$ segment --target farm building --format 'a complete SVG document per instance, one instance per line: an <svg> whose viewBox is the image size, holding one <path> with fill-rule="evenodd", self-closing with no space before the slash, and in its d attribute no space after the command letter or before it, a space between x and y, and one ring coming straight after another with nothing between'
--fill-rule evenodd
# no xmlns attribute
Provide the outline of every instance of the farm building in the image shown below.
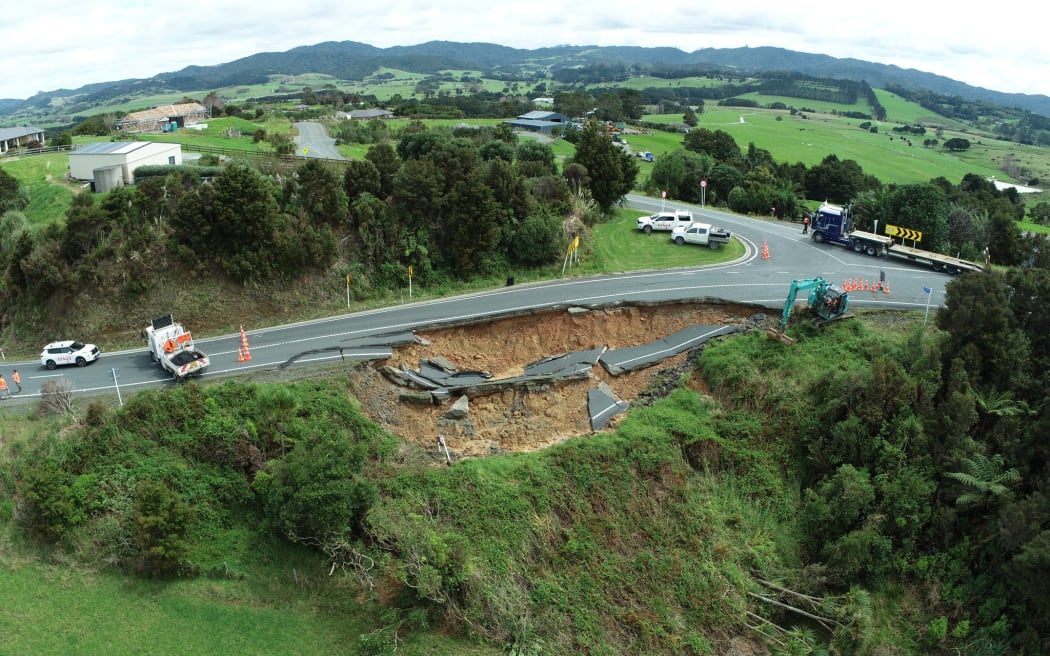
<svg viewBox="0 0 1050 656"><path fill-rule="evenodd" d="M115 129L129 133L152 132L167 132L203 121L210 118L210 111L198 103L180 103L182 104L159 105L151 109L127 114L116 123Z"/></svg>
<svg viewBox="0 0 1050 656"><path fill-rule="evenodd" d="M96 182L96 191L107 191L114 186L131 184L134 180L134 169L144 165L182 164L181 146L177 144L152 142L100 142L86 145L69 154L70 177L76 180Z"/></svg>
<svg viewBox="0 0 1050 656"><path fill-rule="evenodd" d="M35 141L42 145L45 143L45 135L44 130L33 127L24 126L22 127L0 128L0 154L6 153L11 149L25 146L30 143Z"/></svg>
<svg viewBox="0 0 1050 656"><path fill-rule="evenodd" d="M335 117L345 120L361 120L384 119L390 119L394 117L394 113L388 110L376 108L366 109L353 110L349 112L337 112Z"/></svg>
<svg viewBox="0 0 1050 656"><path fill-rule="evenodd" d="M565 129L569 123L569 118L565 115L560 113L548 111L537 110L528 112L519 116L512 120L504 121L514 129L550 134L554 128Z"/></svg>

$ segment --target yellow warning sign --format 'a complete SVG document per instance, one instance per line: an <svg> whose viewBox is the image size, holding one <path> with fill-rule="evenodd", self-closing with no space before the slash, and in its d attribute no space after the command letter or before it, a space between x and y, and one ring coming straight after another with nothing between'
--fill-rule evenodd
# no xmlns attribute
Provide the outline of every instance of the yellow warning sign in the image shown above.
<svg viewBox="0 0 1050 656"><path fill-rule="evenodd" d="M921 241L922 237L922 232L887 224L885 227L885 233L889 236L894 237L898 237L905 240Z"/></svg>

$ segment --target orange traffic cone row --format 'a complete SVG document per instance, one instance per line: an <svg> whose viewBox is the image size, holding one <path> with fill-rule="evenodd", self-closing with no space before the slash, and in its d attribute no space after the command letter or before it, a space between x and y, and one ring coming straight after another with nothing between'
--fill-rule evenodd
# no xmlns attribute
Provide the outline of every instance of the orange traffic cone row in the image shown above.
<svg viewBox="0 0 1050 656"><path fill-rule="evenodd" d="M765 239L762 246L762 258L767 261L770 257L769 248Z"/></svg>
<svg viewBox="0 0 1050 656"><path fill-rule="evenodd" d="M238 350L238 362L244 362L252 360L249 348L246 334L242 324L240 329L241 341L241 345Z"/></svg>

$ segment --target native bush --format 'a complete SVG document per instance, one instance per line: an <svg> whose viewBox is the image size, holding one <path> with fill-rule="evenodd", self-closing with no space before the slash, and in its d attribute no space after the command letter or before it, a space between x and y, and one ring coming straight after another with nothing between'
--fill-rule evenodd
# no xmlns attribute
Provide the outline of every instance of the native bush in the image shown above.
<svg viewBox="0 0 1050 656"><path fill-rule="evenodd" d="M136 541L140 549L144 570L152 576L164 576L177 572L189 550L188 535L192 514L189 506L163 483L144 479L136 487L134 501L134 521L136 529Z"/></svg>
<svg viewBox="0 0 1050 656"><path fill-rule="evenodd" d="M30 530L45 540L54 541L64 536L70 529L84 518L83 512L77 505L72 489L73 477L51 462L39 462L31 465L22 472L18 485L19 492L27 507L28 522Z"/></svg>

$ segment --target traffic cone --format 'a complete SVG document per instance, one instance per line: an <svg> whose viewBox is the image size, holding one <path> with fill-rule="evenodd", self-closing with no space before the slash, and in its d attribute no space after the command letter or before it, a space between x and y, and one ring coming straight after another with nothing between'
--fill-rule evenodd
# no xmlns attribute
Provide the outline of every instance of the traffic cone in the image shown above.
<svg viewBox="0 0 1050 656"><path fill-rule="evenodd" d="M250 353L246 334L242 324L240 330L241 338L241 345L238 351L238 362L244 362L252 360Z"/></svg>
<svg viewBox="0 0 1050 656"><path fill-rule="evenodd" d="M767 261L770 257L769 248L765 239L762 246L762 258Z"/></svg>
<svg viewBox="0 0 1050 656"><path fill-rule="evenodd" d="M883 292L886 294L890 294L890 290L889 283L887 280L885 284L883 287Z"/></svg>

